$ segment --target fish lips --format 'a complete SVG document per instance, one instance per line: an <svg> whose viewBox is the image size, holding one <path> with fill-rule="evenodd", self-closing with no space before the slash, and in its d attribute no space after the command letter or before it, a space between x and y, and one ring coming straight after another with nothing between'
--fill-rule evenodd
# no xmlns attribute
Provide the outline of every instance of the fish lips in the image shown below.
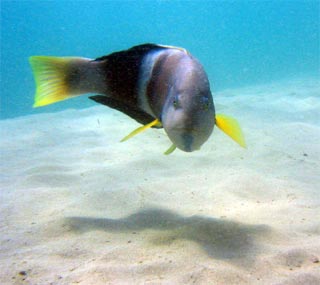
<svg viewBox="0 0 320 285"><path fill-rule="evenodd" d="M164 123L164 128L168 136L175 146L181 150L187 152L192 152L200 149L203 144L209 137L211 133L211 131L209 134L200 130L198 130L194 129L177 127L173 128L166 128L165 124Z"/></svg>

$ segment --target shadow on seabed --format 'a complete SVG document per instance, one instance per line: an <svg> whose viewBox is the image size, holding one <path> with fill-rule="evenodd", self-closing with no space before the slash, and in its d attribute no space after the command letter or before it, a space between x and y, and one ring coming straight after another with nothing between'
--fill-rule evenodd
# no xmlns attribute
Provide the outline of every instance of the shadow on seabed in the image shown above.
<svg viewBox="0 0 320 285"><path fill-rule="evenodd" d="M199 215L188 217L184 217L172 211L156 208L150 208L141 210L124 218L117 219L82 217L71 217L65 218L65 222L73 232L84 232L96 230L103 230L109 232L119 232L142 231L148 229L152 229L161 231L157 237L152 239L152 242L157 245L162 244L168 244L175 240L181 239L186 240L190 240L199 244L210 257L216 259L222 259L240 265L246 266L252 264L257 254L259 254L259 248L256 241L256 238L267 236L271 233L270 227L265 225L248 225L230 220L213 218ZM166 235L163 235L163 231L166 231Z"/></svg>

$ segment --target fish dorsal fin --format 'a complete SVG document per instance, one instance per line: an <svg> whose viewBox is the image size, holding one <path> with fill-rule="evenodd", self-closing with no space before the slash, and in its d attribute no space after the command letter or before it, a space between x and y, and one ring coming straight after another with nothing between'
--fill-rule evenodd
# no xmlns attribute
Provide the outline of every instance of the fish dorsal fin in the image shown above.
<svg viewBox="0 0 320 285"><path fill-rule="evenodd" d="M216 123L217 127L230 137L241 146L245 148L246 148L246 145L243 133L239 124L235 118L230 117L223 114L217 114L216 117Z"/></svg>
<svg viewBox="0 0 320 285"><path fill-rule="evenodd" d="M186 49L179 47L167 45L162 45L160 44L157 46L170 49L176 49L181 51L189 55L189 53Z"/></svg>
<svg viewBox="0 0 320 285"><path fill-rule="evenodd" d="M161 122L157 119L155 119L155 120L146 125L140 127L136 129L122 139L121 142L123 142L142 132L152 127L152 126L161 125Z"/></svg>

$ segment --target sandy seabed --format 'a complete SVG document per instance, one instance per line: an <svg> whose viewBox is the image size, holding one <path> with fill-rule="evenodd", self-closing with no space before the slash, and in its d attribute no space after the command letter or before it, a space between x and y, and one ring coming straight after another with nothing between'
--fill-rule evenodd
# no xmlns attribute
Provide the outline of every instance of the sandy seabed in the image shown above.
<svg viewBox="0 0 320 285"><path fill-rule="evenodd" d="M192 153L175 152L168 157L162 154L171 145L163 130L150 130L124 143L118 143L121 138L137 127L137 123L121 113L99 106L81 110L68 110L57 113L33 115L1 121L0 245L0 284L215 284L320 285L320 83L310 78L286 82L224 91L214 95L217 111L234 116L241 122L248 146L246 150L239 147L217 129L200 151Z"/></svg>

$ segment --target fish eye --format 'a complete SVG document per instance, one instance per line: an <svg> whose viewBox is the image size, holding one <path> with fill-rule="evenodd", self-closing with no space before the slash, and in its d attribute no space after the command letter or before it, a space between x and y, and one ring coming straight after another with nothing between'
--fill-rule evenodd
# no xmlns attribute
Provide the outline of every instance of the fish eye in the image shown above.
<svg viewBox="0 0 320 285"><path fill-rule="evenodd" d="M209 110L210 106L210 101L208 97L202 97L201 101L202 105L205 110Z"/></svg>
<svg viewBox="0 0 320 285"><path fill-rule="evenodd" d="M178 96L174 96L172 104L173 104L174 108L178 108L179 107L179 103Z"/></svg>

